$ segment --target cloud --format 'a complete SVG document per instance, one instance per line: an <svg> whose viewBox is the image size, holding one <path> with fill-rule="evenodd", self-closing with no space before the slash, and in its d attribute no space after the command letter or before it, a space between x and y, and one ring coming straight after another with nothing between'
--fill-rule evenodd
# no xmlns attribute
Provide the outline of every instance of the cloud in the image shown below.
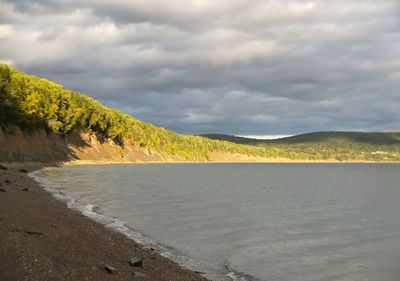
<svg viewBox="0 0 400 281"><path fill-rule="evenodd" d="M399 55L400 37L399 2L394 0L312 0L240 0L152 1L58 0L2 0L0 4L0 61L9 62L19 69L57 81L65 86L92 96L110 106L121 109L140 119L183 133L197 133L216 132L244 135L290 134L322 130L400 130L400 74Z"/></svg>

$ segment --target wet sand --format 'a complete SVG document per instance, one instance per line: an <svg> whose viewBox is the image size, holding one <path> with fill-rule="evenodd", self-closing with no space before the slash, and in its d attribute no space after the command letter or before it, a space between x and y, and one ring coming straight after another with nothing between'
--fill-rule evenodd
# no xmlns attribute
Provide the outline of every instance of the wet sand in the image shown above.
<svg viewBox="0 0 400 281"><path fill-rule="evenodd" d="M172 261L160 255L152 249L145 249L131 240L85 217L78 212L67 208L63 203L54 198L32 179L28 177L26 171L21 171L17 168L9 168L5 170L0 168L0 281L19 280L39 281L54 280L91 280L95 281L108 280L159 280L208 281L197 273L184 269ZM132 257L137 257L143 260L143 266L134 267L128 263ZM111 274L105 269L106 265L114 267L117 271Z"/></svg>

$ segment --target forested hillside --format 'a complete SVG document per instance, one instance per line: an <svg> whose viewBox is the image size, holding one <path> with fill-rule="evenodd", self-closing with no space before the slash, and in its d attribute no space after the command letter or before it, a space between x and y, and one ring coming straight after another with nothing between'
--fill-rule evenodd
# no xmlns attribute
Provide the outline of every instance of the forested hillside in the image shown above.
<svg viewBox="0 0 400 281"><path fill-rule="evenodd" d="M111 141L122 150L109 149L106 155L118 154L123 158L125 152L135 158L132 147L142 148L151 155L154 151L158 156L157 160L162 159L204 161L212 160L217 161L233 161L246 159L246 161L286 161L290 160L299 161L400 161L400 133L358 133L328 132L307 134L276 140L258 140L217 134L201 136L192 136L180 135L173 132L136 119L118 110L109 109L90 97L65 89L60 85L42 78L31 76L13 69L6 65L0 64L0 137L7 138L8 142L0 142L4 145L10 145L10 136L1 132L11 127L19 127L22 131L19 137L27 139L26 133L35 133L42 141L44 136L36 133L45 130L49 135L49 139L54 139L54 134L64 137L66 141L65 145L69 146L68 139L76 139L76 135L83 134L95 136L101 142ZM89 153L95 152L99 155L105 155L101 150L89 143L93 139L89 137L84 145L94 148ZM1 147L0 156L12 157L6 147ZM17 148L11 154L21 154L22 148ZM61 153L64 149L63 144L59 144ZM43 155L49 155L49 151L42 152ZM132 146L124 151L124 146ZM149 161L146 157L143 161Z"/></svg>
<svg viewBox="0 0 400 281"><path fill-rule="evenodd" d="M246 144L273 150L279 151L279 155L292 159L317 160L361 161L400 161L400 133L391 132L387 133L347 132L315 132L313 133L303 134L279 139L269 140L255 139L219 134L209 134L201 136L216 140L223 140L239 144Z"/></svg>
<svg viewBox="0 0 400 281"><path fill-rule="evenodd" d="M208 160L212 152L224 153L235 153L260 157L272 157L266 149L240 145L222 141L212 141L204 137L179 135L171 131L138 120L117 110L107 108L92 98L65 89L60 85L42 78L31 76L1 64L0 69L0 126L4 127L16 125L26 131L31 131L43 128L49 132L55 132L67 136L75 130L94 134L101 138L113 140L117 144L122 146L128 142L157 152L167 156L175 156L183 160Z"/></svg>

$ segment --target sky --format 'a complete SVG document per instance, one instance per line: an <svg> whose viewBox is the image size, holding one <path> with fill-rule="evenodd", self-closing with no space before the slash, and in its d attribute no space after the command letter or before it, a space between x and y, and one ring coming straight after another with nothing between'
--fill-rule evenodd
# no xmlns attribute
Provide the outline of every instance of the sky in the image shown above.
<svg viewBox="0 0 400 281"><path fill-rule="evenodd" d="M185 134L208 133L223 133L239 135L289 135L314 131L350 130L365 131L389 131L400 130L400 1L396 0L203 0L112 0L0 0L0 60L28 73L44 77L62 84L67 88L89 95L108 106L119 109L139 119Z"/></svg>

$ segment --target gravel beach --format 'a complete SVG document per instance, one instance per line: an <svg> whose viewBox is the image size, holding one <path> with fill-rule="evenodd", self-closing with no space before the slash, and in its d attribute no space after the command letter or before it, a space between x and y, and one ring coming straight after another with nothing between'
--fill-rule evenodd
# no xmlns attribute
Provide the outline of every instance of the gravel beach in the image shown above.
<svg viewBox="0 0 400 281"><path fill-rule="evenodd" d="M19 168L7 168L0 165L0 281L19 280L39 281L54 280L91 280L95 281L108 280L157 280L208 281L196 273L183 268L174 262L160 255L152 249L145 249L128 238L105 227L85 217L77 211L68 209L64 203L55 199L37 183L27 175L27 170Z"/></svg>

